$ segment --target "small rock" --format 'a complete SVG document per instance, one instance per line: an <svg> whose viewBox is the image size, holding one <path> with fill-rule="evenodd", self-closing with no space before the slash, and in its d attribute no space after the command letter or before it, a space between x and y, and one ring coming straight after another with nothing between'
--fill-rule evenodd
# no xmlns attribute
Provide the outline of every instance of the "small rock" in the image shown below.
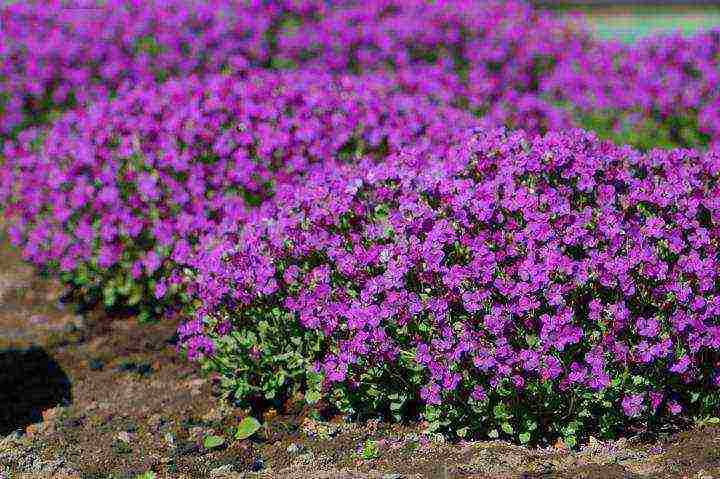
<svg viewBox="0 0 720 479"><path fill-rule="evenodd" d="M221 421L223 417L222 413L219 408L213 408L210 410L202 417L203 421L208 422L217 422Z"/></svg>
<svg viewBox="0 0 720 479"><path fill-rule="evenodd" d="M224 476L233 472L234 472L234 468L233 464L227 464L222 466L221 466L214 469L210 472L210 477L213 477Z"/></svg>
<svg viewBox="0 0 720 479"><path fill-rule="evenodd" d="M126 431L121 431L114 437L119 441L121 441L125 443L129 443L132 442L132 437L130 433Z"/></svg>
<svg viewBox="0 0 720 479"><path fill-rule="evenodd" d="M298 460L300 463L307 464L313 464L315 461L315 457L314 452L310 451L305 453L298 456Z"/></svg>
<svg viewBox="0 0 720 479"><path fill-rule="evenodd" d="M90 359L92 360L88 361L88 366L90 370L95 371L101 371L104 367L104 363L102 360L96 359Z"/></svg>
<svg viewBox="0 0 720 479"><path fill-rule="evenodd" d="M47 324L49 320L47 316L43 315L34 315L30 317L29 322L30 324L34 325Z"/></svg>
<svg viewBox="0 0 720 479"><path fill-rule="evenodd" d="M59 416L63 409L63 408L60 406L48 409L42 411L43 422L49 422L53 420L57 417Z"/></svg>
<svg viewBox="0 0 720 479"><path fill-rule="evenodd" d="M186 384L189 388L193 389L202 387L205 384L206 380L202 378L198 378L187 381Z"/></svg>
<svg viewBox="0 0 720 479"><path fill-rule="evenodd" d="M437 444L444 444L446 441L446 439L444 435L439 433L437 433L432 436L432 442L433 442Z"/></svg>
<svg viewBox="0 0 720 479"><path fill-rule="evenodd" d="M382 479L401 479L401 474L397 473L387 473L389 474L384 474L382 477Z"/></svg>
<svg viewBox="0 0 720 479"><path fill-rule="evenodd" d="M253 463L251 466L251 470L254 472L258 472L262 470L265 466L264 467L264 462L262 458L257 458Z"/></svg>
<svg viewBox="0 0 720 479"><path fill-rule="evenodd" d="M168 432L164 434L164 439L168 446L172 448L175 447L175 437L172 433Z"/></svg>
<svg viewBox="0 0 720 479"><path fill-rule="evenodd" d="M303 448L301 445L298 445L294 443L291 443L287 448L287 452L291 454L296 454L300 452Z"/></svg>

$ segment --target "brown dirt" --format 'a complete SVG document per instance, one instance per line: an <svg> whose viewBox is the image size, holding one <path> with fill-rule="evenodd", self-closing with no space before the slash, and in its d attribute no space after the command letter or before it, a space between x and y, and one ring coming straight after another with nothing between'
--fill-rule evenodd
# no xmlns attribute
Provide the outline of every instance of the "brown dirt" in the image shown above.
<svg viewBox="0 0 720 479"><path fill-rule="evenodd" d="M358 425L338 420L323 422L311 420L301 408L288 407L292 413L265 415L265 427L250 440L232 440L233 429L247 412L231 408L215 398L212 382L199 376L195 367L176 354L173 338L176 325L169 322L140 326L131 318L109 318L99 312L76 315L72 306L58 301L63 292L58 282L36 276L6 244L0 245L0 477L109 479L134 477L152 469L158 478L204 478L208 477L286 479L532 478L720 478L720 427L697 428L650 444L625 439L609 443L593 441L578 452L559 448L531 449L496 441L448 444L439 436L423 436L420 426L392 425L369 421ZM202 439L211 434L225 436L226 444L218 450L205 450ZM376 441L377 456L363 459L362 448L369 441Z"/></svg>

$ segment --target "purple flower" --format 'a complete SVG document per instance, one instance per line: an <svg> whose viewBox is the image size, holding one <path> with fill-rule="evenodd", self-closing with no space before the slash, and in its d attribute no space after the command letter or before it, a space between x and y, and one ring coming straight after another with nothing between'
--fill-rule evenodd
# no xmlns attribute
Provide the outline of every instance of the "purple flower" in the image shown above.
<svg viewBox="0 0 720 479"><path fill-rule="evenodd" d="M622 404L623 410L628 417L634 417L639 415L643 407L645 394L637 394L624 396L622 400Z"/></svg>

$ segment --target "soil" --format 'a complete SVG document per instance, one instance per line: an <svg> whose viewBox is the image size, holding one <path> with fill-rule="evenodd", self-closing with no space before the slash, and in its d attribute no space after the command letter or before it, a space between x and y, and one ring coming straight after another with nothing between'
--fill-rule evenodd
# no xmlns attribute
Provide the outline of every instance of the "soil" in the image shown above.
<svg viewBox="0 0 720 479"><path fill-rule="evenodd" d="M99 310L77 314L74 305L62 303L63 289L57 281L39 276L22 262L18 254L4 242L0 244L0 478L73 478L92 479L133 478L152 470L157 478L357 479L556 478L720 478L720 427L701 427L649 443L632 438L611 442L592 441L580 450L571 451L561 446L531 449L497 441L449 444L440 436L423 434L421 425L394 425L377 422L350 423L338 418L327 421L313 420L302 407L290 403L284 412L267 411L263 427L251 439L233 440L233 430L248 412L224 405L216 396L213 385L175 351L175 324L169 321L140 326L132 317L109 317ZM226 443L210 450L202 445L208 435L224 436ZM375 451L364 448L371 440Z"/></svg>

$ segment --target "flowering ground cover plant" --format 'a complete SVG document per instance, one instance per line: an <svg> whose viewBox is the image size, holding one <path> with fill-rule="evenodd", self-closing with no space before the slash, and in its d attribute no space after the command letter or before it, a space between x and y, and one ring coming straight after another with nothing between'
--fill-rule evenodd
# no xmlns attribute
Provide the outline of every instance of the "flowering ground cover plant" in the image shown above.
<svg viewBox="0 0 720 479"><path fill-rule="evenodd" d="M512 437L522 442L550 441L561 435L569 445L589 433L609 437L713 412L720 404L720 341L718 273L718 243L720 155L686 150L639 152L628 147L617 147L581 130L538 137L497 131L477 134L438 161L407 152L377 165L369 162L314 172L303 183L280 187L269 215L250 222L205 251L198 265L198 315L179 330L188 352L220 375L226 393L237 400L277 399L302 391L310 402L322 399L349 413L425 418L433 429L452 429L460 436Z"/></svg>
<svg viewBox="0 0 720 479"><path fill-rule="evenodd" d="M718 122L718 31L703 33L689 39L678 36L657 36L629 46L594 39L580 21L560 19L520 1L477 2L469 0L430 2L424 0L359 2L310 0L277 2L229 0L163 1L116 0L101 3L52 1L16 2L0 7L0 134L16 133L25 126L45 123L69 107L107 98L135 85L162 82L171 77L226 72L241 73L253 68L292 69L309 65L340 73L392 70L400 81L412 83L418 93L429 94L443 102L470 110L491 126L500 125L541 133L580 125L597 131L606 137L646 149L656 146L706 146L720 137Z"/></svg>
<svg viewBox="0 0 720 479"><path fill-rule="evenodd" d="M428 98L406 93L391 76L379 73L360 76L335 76L313 70L279 73L253 69L245 79L225 75L174 80L153 88L139 87L117 98L68 112L47 129L22 131L16 141L5 144L6 161L0 173L0 201L4 206L10 239L21 248L26 259L43 268L58 272L87 299L102 298L106 305L141 306L145 315L159 312L162 305L183 305L182 297L178 297L183 267L207 234L216 234L243 222L264 199L271 195L276 185L299 180L318 163L352 162L367 156L377 160L408 145L436 155L475 121L467 112L437 105Z"/></svg>
<svg viewBox="0 0 720 479"><path fill-rule="evenodd" d="M632 144L640 148L706 147L720 138L718 107L720 87L720 31L716 29L689 37L677 34L653 36L631 45L593 39L581 20L556 18L547 12L536 10L524 2L475 2L468 0L437 2L413 1L347 2L324 12L319 21L303 23L295 29L279 31L277 40L279 61L297 64L310 61L338 71L364 71L368 69L389 68L400 72L408 65L425 65L429 75L445 85L450 101L469 109L486 119L490 125L504 125L536 132L561 129L573 124L591 129L621 144Z"/></svg>
<svg viewBox="0 0 720 479"><path fill-rule="evenodd" d="M171 77L227 71L242 72L253 66L269 65L271 56L273 32L287 15L299 18L314 15L324 8L324 2L311 0L266 2L261 0L113 0L101 2L78 0L47 0L43 1L14 2L0 6L0 134L6 134L28 125L44 123L60 109L98 99L102 100L122 89L142 83L154 83Z"/></svg>
<svg viewBox="0 0 720 479"><path fill-rule="evenodd" d="M547 441L561 435L568 444L591 432L613 437L625 427L648 429L711 412L720 405L720 301L717 272L718 242L720 115L720 30L690 37L656 36L631 46L595 40L581 22L553 17L519 1L338 0L246 0L51 2L16 2L0 7L0 138L5 138L0 165L0 199L10 238L33 264L59 275L85 299L138 308L145 318L184 309L197 314L179 330L187 354L220 374L226 392L239 401L263 398L278 401L301 391L310 403L322 399L349 413L426 419L432 429L453 430L459 436L513 437L522 442ZM648 153L616 146L570 128L579 125ZM498 125L524 129L525 134L493 130ZM657 151L677 146L711 149Z"/></svg>
<svg viewBox="0 0 720 479"><path fill-rule="evenodd" d="M559 101L569 103L580 124L620 143L629 143L647 150L652 148L695 147L718 146L720 139L720 68L720 28L686 37L678 34L655 35L630 45L611 42L604 42L567 62L559 65L546 80L545 88Z"/></svg>
<svg viewBox="0 0 720 479"><path fill-rule="evenodd" d="M581 31L517 1L481 3L455 0L436 4L422 0L365 2L308 0L275 2L230 0L158 1L115 0L101 4L55 1L15 2L0 9L0 133L17 132L19 128L43 123L70 106L101 100L137 84L161 82L172 76L226 72L243 72L252 67L292 68L308 64L341 73L390 68L425 93L432 93L447 102L456 102L488 117L492 122L537 129L567 127L569 118L565 111L538 99L539 79L561 58L580 54L591 38ZM425 67L421 76L417 72L420 65Z"/></svg>
<svg viewBox="0 0 720 479"><path fill-rule="evenodd" d="M316 64L338 72L389 69L397 72L402 77L409 77L422 65L425 77L435 80L420 87L452 104L468 109L487 120L489 124L522 128L536 132L565 128L571 124L571 117L566 111L543 99L543 80L558 64L582 54L594 41L580 23L562 21L521 1L502 1L480 2L457 0L442 2L392 0L373 2L348 1L324 12L318 21L301 24L296 28L277 32L278 62L293 64Z"/></svg>

